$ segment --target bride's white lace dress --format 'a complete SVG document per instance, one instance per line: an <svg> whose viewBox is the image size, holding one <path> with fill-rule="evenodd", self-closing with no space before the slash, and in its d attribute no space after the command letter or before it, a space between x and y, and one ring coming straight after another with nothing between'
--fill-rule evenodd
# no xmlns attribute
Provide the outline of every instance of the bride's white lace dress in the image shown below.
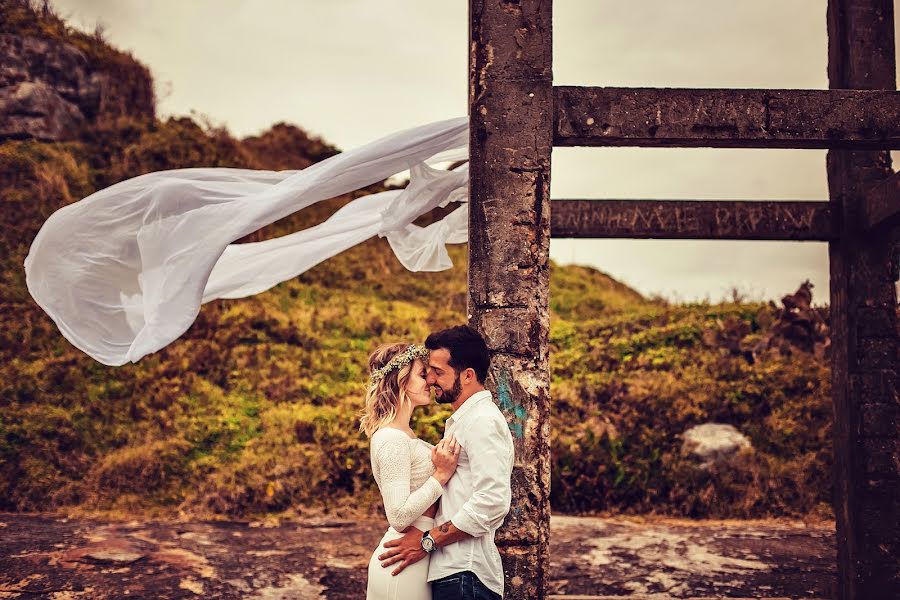
<svg viewBox="0 0 900 600"><path fill-rule="evenodd" d="M390 526L372 555L368 569L367 600L431 600L430 586L427 581L429 562L428 556L404 569L397 577L390 575L398 564L382 567L377 557L386 551L384 542L401 537L404 530L411 526L423 531L430 529L434 526L434 519L421 515L441 496L443 488L433 476L434 467L431 461L431 445L417 438L410 438L405 432L386 427L378 430L371 437L370 450L373 473L382 495L384 507Z"/></svg>

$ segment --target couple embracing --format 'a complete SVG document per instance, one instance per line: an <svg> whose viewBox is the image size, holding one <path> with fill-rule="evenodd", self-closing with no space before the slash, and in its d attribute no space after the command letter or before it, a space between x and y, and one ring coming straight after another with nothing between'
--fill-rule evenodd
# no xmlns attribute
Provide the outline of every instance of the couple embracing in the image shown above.
<svg viewBox="0 0 900 600"><path fill-rule="evenodd" d="M370 439L372 467L390 526L372 556L368 571L367 600L495 600L503 597L504 575L500 556L493 538L509 510L511 499L511 476L514 458L513 442L507 422L484 386L490 359L484 339L474 330L464 325L431 334L422 345L398 343L381 346L369 357L370 381L360 427ZM432 388L437 402L451 405L454 412L446 421L443 439L435 447L416 437L409 424L414 408L430 404Z"/></svg>

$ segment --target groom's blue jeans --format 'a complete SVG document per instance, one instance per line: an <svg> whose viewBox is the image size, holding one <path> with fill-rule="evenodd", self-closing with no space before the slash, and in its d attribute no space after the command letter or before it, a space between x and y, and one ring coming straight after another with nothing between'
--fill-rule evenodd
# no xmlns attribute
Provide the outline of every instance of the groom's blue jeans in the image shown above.
<svg viewBox="0 0 900 600"><path fill-rule="evenodd" d="M463 571L431 582L432 600L501 600L501 596L488 588L481 582L475 574L469 571Z"/></svg>

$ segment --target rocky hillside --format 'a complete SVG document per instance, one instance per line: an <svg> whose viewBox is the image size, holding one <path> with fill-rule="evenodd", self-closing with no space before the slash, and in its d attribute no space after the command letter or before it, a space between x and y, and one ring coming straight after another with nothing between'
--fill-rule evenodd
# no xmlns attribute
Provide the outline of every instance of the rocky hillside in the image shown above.
<svg viewBox="0 0 900 600"><path fill-rule="evenodd" d="M94 37L70 29L51 12L20 0L0 0L0 33L13 51L3 54L0 130L6 132L0 151L0 510L104 510L122 513L237 515L302 512L343 507L377 511L365 440L355 429L364 389L366 356L377 344L391 340L421 340L432 329L464 321L466 248L453 247L454 269L443 273L409 273L397 262L384 240L374 239L256 297L205 304L194 326L176 343L134 365L108 369L71 347L26 292L22 263L37 229L54 210L115 182L153 170L195 166L300 169L338 151L290 124L279 124L258 137L241 140L184 118L160 121L153 116L152 83L145 67ZM742 303L675 305L648 299L593 268L553 266L551 281L554 510L654 512L694 516L752 516L827 512L831 489L829 373L826 366L828 314L810 307L808 287L779 305ZM753 447L706 466L682 449L682 433L705 422L731 424ZM351 198L347 195L305 210L255 233L250 240L280 235L315 224ZM416 418L421 436L435 441L446 413L434 406ZM27 109L9 97L45 97L62 111Z"/></svg>
<svg viewBox="0 0 900 600"><path fill-rule="evenodd" d="M37 139L45 141L60 141L78 138L82 130L125 117L149 122L155 118L152 76L146 67L127 54L116 50L105 44L99 34L92 36L70 29L45 3L38 9L33 3L22 0L2 0L0 26L0 139Z"/></svg>

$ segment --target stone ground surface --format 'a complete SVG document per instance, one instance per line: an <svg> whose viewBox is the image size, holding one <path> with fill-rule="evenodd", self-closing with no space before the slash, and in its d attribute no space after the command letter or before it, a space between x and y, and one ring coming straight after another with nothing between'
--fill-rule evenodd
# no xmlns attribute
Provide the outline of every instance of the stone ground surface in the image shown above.
<svg viewBox="0 0 900 600"><path fill-rule="evenodd" d="M319 598L341 600L364 599L367 563L387 524L380 521L313 520L279 525L239 522L104 522L47 515L0 514L0 598L157 598L246 598L264 600ZM835 579L834 526L777 521L729 521L725 522L555 516L552 520L551 594L562 596L608 596L638 598L830 598Z"/></svg>

